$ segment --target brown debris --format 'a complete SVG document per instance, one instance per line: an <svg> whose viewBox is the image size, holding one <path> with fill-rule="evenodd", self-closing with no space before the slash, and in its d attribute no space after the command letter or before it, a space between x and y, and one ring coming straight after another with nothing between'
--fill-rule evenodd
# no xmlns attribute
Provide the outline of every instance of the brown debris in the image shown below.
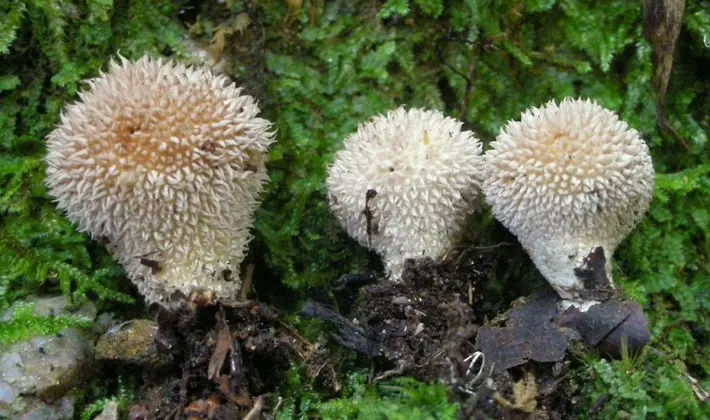
<svg viewBox="0 0 710 420"><path fill-rule="evenodd" d="M528 413L533 413L537 407L538 388L535 376L531 373L527 372L524 377L513 385L513 402L511 402L497 393L494 396L499 405L503 407Z"/></svg>
<svg viewBox="0 0 710 420"><path fill-rule="evenodd" d="M211 419L215 418L217 410L221 405L218 396L213 395L208 398L195 401L184 409L185 414L189 420L197 420L206 418Z"/></svg>
<svg viewBox="0 0 710 420"><path fill-rule="evenodd" d="M241 419L250 412L267 414L269 410L263 399L256 398L252 401L251 395L264 395L276 391L278 386L283 384L293 361L300 359L299 353L306 345L300 341L302 337L294 339L284 327L279 314L267 305L257 302L229 307L220 305L197 308L194 312L186 311L170 315L161 314L160 333L179 350L176 357L180 369L147 374L145 385L139 390L138 397L139 405L134 407L136 420L149 412L149 418L192 419ZM254 411L258 403L261 407Z"/></svg>
<svg viewBox="0 0 710 420"><path fill-rule="evenodd" d="M493 372L500 372L515 366L521 365L531 360L539 362L557 362L564 359L567 348L572 341L579 339L578 333L570 329L555 324L555 318L558 313L557 305L559 297L553 292L549 292L533 298L519 306L513 308L500 320L506 322L504 327L489 326L480 328L476 341L476 348L483 352L493 367Z"/></svg>
<svg viewBox="0 0 710 420"><path fill-rule="evenodd" d="M583 260L582 266L574 269L575 275L582 280L585 290L579 293L580 300L588 300L605 301L609 299L616 293L606 273L606 259L603 247L595 247Z"/></svg>
<svg viewBox="0 0 710 420"><path fill-rule="evenodd" d="M456 278L442 265L426 258L421 260L410 260L406 262L401 282L380 282L370 285L371 276L348 276L337 281L340 290L362 284L361 295L352 309L344 316L320 304L309 302L301 313L321 318L335 326L338 332L333 339L343 346L377 359L377 369L372 376L378 381L411 374L423 381L451 380L451 363L459 363L474 352L474 340L477 329L475 312L467 303L468 289L477 287L477 281L486 279L485 264L478 266L479 271ZM470 257L474 258L476 253L472 251Z"/></svg>
<svg viewBox="0 0 710 420"><path fill-rule="evenodd" d="M370 201L374 199L377 195L377 191L373 189L369 189L366 193L366 197L365 208L362 212L366 219L366 230L368 237L368 242L371 247L371 238L372 234L379 234L379 228L376 221L373 224L373 212L370 206Z"/></svg>
<svg viewBox="0 0 710 420"><path fill-rule="evenodd" d="M253 275L255 267L254 264L248 264L245 272L242 278L242 287L240 293L239 301L242 302L247 301L249 293L251 292L252 287Z"/></svg>
<svg viewBox="0 0 710 420"><path fill-rule="evenodd" d="M256 420L260 417L265 405L264 398L262 397L258 397L251 410L244 416L243 420Z"/></svg>
<svg viewBox="0 0 710 420"><path fill-rule="evenodd" d="M148 406L143 404L138 404L131 407L129 411L128 418L130 420L147 420L150 416L150 412Z"/></svg>
<svg viewBox="0 0 710 420"><path fill-rule="evenodd" d="M374 340L370 338L370 334L343 316L319 303L312 301L308 301L302 308L300 312L302 316L310 318L320 318L334 325L339 330L339 334L332 336L338 343L359 353L374 357L380 356L381 352L380 344Z"/></svg>
<svg viewBox="0 0 710 420"><path fill-rule="evenodd" d="M658 124L662 132L666 132L677 138L686 149L689 149L684 140L670 125L666 119L665 112L666 95L672 71L677 40L682 27L685 8L685 0L643 0L644 34L654 50L652 58L654 70L653 79L654 87L658 96L657 114Z"/></svg>
<svg viewBox="0 0 710 420"><path fill-rule="evenodd" d="M636 303L611 300L593 306L584 313L573 307L561 313L558 308L559 298L553 291L530 299L522 299L520 304L485 327L480 327L476 342L476 348L482 351L494 366L493 371L500 372L533 361L546 363L562 361L568 348L574 341L581 340L588 346L598 348L614 357L620 357L624 349L632 354L637 354L650 340L648 321L644 315L641 307Z"/></svg>
<svg viewBox="0 0 710 420"><path fill-rule="evenodd" d="M208 380L216 380L219 375L220 371L229 352L233 351L231 334L228 325L223 321L224 324L220 330L214 352L210 360L207 373Z"/></svg>

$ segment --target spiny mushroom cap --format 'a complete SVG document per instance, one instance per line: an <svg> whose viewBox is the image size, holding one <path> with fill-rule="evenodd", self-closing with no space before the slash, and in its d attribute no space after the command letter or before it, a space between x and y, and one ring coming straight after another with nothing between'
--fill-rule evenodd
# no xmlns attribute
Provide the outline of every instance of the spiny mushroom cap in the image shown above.
<svg viewBox="0 0 710 420"><path fill-rule="evenodd" d="M523 114L521 120L509 122L485 154L483 190L495 216L519 239L541 272L564 298L576 299L584 288L583 282L575 274L573 269L583 267L585 258L597 247L602 247L607 261L606 271L610 281L610 261L615 248L634 227L647 211L654 187L654 170L647 146L636 131L632 129L614 113L588 100L574 100L567 98L558 107L553 100L541 108L530 109Z"/></svg>
<svg viewBox="0 0 710 420"><path fill-rule="evenodd" d="M481 144L470 131L461 131L462 123L433 110L399 108L359 126L358 130L344 141L344 149L336 154L327 181L331 210L344 229L361 244L376 251L384 258L386 267L395 281L399 278L405 259L427 256L437 258L448 250L461 231L466 217L473 208L471 203L479 193L478 171L481 161Z"/></svg>
<svg viewBox="0 0 710 420"><path fill-rule="evenodd" d="M108 72L88 81L89 90L79 94L81 100L66 107L56 128L47 138L47 183L59 206L79 228L94 237L107 239L111 250L149 302L176 300L199 288L210 291L221 300L232 300L240 287L239 268L250 236L249 230L262 186L267 179L264 163L266 152L274 137L268 121L257 117L259 109L252 97L246 95L225 77L214 75L207 70L145 57L136 62L111 62Z"/></svg>

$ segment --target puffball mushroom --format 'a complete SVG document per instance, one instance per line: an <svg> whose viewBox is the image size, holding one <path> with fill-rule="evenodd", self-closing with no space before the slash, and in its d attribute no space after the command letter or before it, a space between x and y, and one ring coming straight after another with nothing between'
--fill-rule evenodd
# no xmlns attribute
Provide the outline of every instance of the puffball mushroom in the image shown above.
<svg viewBox="0 0 710 420"><path fill-rule="evenodd" d="M135 62L111 62L107 73L88 81L89 90L79 93L80 100L66 107L57 128L47 136L47 184L58 205L77 226L94 238L103 238L148 302L174 302L200 289L225 302L234 301L241 286L239 270L250 236L249 230L262 186L266 180L265 155L274 138L269 121L257 117L259 109L253 98L244 94L224 76L215 75L205 69L145 57Z"/></svg>
<svg viewBox="0 0 710 420"><path fill-rule="evenodd" d="M466 216L471 212L480 187L478 179L482 147L478 139L469 131L462 131L462 123L435 110L398 108L359 126L358 130L344 141L344 149L335 154L335 160L328 170L327 184L331 210L343 228L362 245L374 250L382 256L391 279L399 280L405 259L427 257L438 258L448 251L462 230Z"/></svg>
<svg viewBox="0 0 710 420"><path fill-rule="evenodd" d="M614 113L589 100L575 100L567 98L558 105L552 101L541 107L524 112L520 121L511 121L503 129L484 156L482 188L496 218L517 237L543 275L562 298L578 302L592 302L586 276L595 262L604 261L601 268L611 288L611 258L617 246L640 220L648 209L654 187L654 170L647 146L640 136Z"/></svg>

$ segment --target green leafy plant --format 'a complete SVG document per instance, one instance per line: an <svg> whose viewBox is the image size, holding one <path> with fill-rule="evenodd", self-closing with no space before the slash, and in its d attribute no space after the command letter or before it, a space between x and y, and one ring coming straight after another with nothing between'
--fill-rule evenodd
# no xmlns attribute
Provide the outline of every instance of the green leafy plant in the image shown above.
<svg viewBox="0 0 710 420"><path fill-rule="evenodd" d="M593 415L597 418L646 418L650 417L663 418L689 418L696 419L705 418L709 413L707 406L701 406L693 392L683 362L665 360L651 355L645 355L636 360L627 359L619 361L595 360L588 360L588 364L579 372L579 379L588 385L582 388L583 409L578 411L578 416Z"/></svg>
<svg viewBox="0 0 710 420"><path fill-rule="evenodd" d="M366 385L362 378L356 378L355 383L351 383L352 391L347 393L341 398L324 403L319 405L318 410L324 418L396 419L402 420L415 418L442 419L456 419L459 407L449 402L447 389L442 385L427 385L407 377L376 385Z"/></svg>
<svg viewBox="0 0 710 420"><path fill-rule="evenodd" d="M339 398L324 401L308 386L304 384L297 368L290 372L289 390L300 390L296 395L290 396L279 415L279 419L313 418L336 419L443 419L456 419L459 408L457 404L449 403L446 386L424 384L413 379L405 377L377 384L368 384L366 373L356 372L348 376L346 386Z"/></svg>
<svg viewBox="0 0 710 420"><path fill-rule="evenodd" d="M138 380L138 375L134 375L119 373L116 378L109 381L93 379L89 386L85 387L85 391L81 396L81 400L90 402L81 410L80 420L86 420L93 419L105 409L110 403L115 402L120 413L125 417L133 403L135 403Z"/></svg>
<svg viewBox="0 0 710 420"><path fill-rule="evenodd" d="M68 327L90 328L92 324L91 320L78 316L41 317L34 314L34 303L21 303L16 307L11 320L6 322L0 322L0 349L29 337L36 335L51 335L56 334Z"/></svg>
<svg viewBox="0 0 710 420"><path fill-rule="evenodd" d="M710 351L705 344L703 335L710 331L710 263L708 259L710 244L707 240L707 234L710 228L710 165L700 165L691 169L668 175L658 175L656 193L648 216L638 230L632 234L621 254L620 280L625 290L634 299L645 305L653 326L654 344L665 352L704 372L704 387L710 385L707 375L710 374Z"/></svg>

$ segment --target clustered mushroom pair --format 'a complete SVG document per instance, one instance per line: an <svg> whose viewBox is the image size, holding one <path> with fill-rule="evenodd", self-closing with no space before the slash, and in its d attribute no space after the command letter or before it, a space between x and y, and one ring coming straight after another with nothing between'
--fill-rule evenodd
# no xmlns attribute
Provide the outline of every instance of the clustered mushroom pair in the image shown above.
<svg viewBox="0 0 710 420"><path fill-rule="evenodd" d="M466 218L475 208L474 198L481 189L496 218L517 236L539 270L563 299L562 307L575 306L585 310L597 302L594 298L611 290L611 256L618 245L642 218L650 203L654 184L654 171L647 146L636 131L631 129L612 112L591 101L565 99L558 106L554 101L524 113L520 121L509 121L484 155L480 143L470 131L461 131L462 123L435 111L401 108L374 118L345 141L344 150L337 153L327 181L333 213L347 232L358 241L382 255L391 279L399 279L405 259L425 257L440 258L451 248L462 232Z"/></svg>
<svg viewBox="0 0 710 420"><path fill-rule="evenodd" d="M589 266L601 252L605 273L610 280L611 254L647 211L653 189L654 173L647 146L637 133L613 113L592 102L566 99L559 106L553 102L523 114L521 121L509 122L484 155L480 141L458 121L433 110L400 108L372 119L349 137L330 168L327 183L332 211L345 230L363 245L380 253L391 279L399 279L405 259L425 257L440 258L456 243L481 189L497 218L517 236L542 274L564 299L580 307L594 301L587 295ZM258 105L225 77L212 74L209 70L146 58L133 62L112 62L108 72L88 82L89 90L63 112L60 125L48 136L47 179L51 194L79 229L104 240L149 302L175 302L203 290L225 304L235 299L241 287L239 274L260 192L267 178L264 161L274 137L270 122L258 117Z"/></svg>

